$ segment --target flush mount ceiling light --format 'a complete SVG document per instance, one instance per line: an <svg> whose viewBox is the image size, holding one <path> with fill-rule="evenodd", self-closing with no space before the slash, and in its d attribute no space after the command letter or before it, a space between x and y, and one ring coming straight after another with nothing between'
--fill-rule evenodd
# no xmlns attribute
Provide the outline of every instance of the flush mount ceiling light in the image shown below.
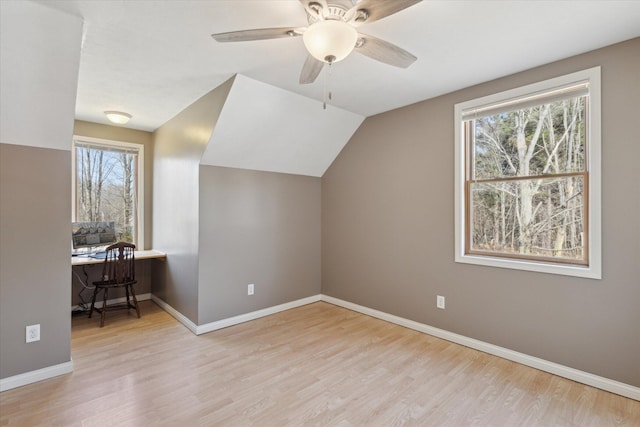
<svg viewBox="0 0 640 427"><path fill-rule="evenodd" d="M124 112L114 111L106 111L104 112L110 122L121 125L125 124L130 120L132 116L129 114Z"/></svg>
<svg viewBox="0 0 640 427"><path fill-rule="evenodd" d="M310 54L316 59L330 64L336 62L340 61L345 58L352 52L355 47L358 35L356 29L351 25L343 21L333 20L323 20L315 23L309 26L303 35L303 43Z"/></svg>

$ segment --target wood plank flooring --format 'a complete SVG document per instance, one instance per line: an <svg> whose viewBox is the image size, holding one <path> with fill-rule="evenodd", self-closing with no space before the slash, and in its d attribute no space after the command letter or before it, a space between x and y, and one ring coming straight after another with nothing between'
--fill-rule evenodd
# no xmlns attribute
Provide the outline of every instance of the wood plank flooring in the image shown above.
<svg viewBox="0 0 640 427"><path fill-rule="evenodd" d="M13 426L402 426L640 426L640 403L446 341L325 303L319 302L196 337L151 301L142 303L142 319L124 311L109 313L104 329L98 328L99 319L73 318L72 345L74 373L0 393L0 426Z"/></svg>

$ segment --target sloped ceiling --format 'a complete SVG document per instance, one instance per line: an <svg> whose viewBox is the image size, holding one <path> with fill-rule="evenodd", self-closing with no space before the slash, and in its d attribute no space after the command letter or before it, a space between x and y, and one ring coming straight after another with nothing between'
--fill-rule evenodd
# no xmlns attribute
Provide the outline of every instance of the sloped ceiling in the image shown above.
<svg viewBox="0 0 640 427"><path fill-rule="evenodd" d="M363 33L387 40L415 54L419 59L407 69L395 68L355 53L333 66L330 81L333 108L318 112L309 100L322 101L326 71L313 84L299 85L298 76L307 53L299 37L236 43L217 43L209 36L213 33L265 27L307 26L306 13L298 0L54 0L27 0L43 7L51 7L83 18L84 22L75 118L105 124L104 110L121 110L134 115L127 127L152 132L206 93L238 73L251 80L241 78L224 111L204 161L212 164L317 175L347 141L358 118L366 117L625 40L640 36L640 1L565 1L425 0L405 10L359 28ZM56 71L61 58L52 60L51 73ZM5 8L16 2L0 0ZM40 23L25 21L25 27Z"/></svg>
<svg viewBox="0 0 640 427"><path fill-rule="evenodd" d="M152 131L209 91L238 74L318 100L323 99L323 75L310 85L299 85L298 78L307 53L300 37L233 43L218 43L211 38L212 33L267 27L304 26L308 25L303 6L295 0L36 0L45 7L52 7L82 17L85 23L76 108L77 119L107 124L103 111L111 109L124 110L134 115L127 127ZM387 40L413 53L419 59L407 69L392 67L355 53L334 66L331 79L335 106L363 116L373 115L584 52L640 36L640 1L592 0L424 0L410 8L359 28L364 33Z"/></svg>
<svg viewBox="0 0 640 427"><path fill-rule="evenodd" d="M65 150L70 150L73 131L73 122L78 70L80 59L81 20L74 16L27 2L0 2L0 142L21 145L26 145Z"/></svg>
<svg viewBox="0 0 640 427"><path fill-rule="evenodd" d="M260 82L239 74L235 79L209 143L201 160L201 164L321 177L363 121L365 117L329 105L324 110L322 102Z"/></svg>

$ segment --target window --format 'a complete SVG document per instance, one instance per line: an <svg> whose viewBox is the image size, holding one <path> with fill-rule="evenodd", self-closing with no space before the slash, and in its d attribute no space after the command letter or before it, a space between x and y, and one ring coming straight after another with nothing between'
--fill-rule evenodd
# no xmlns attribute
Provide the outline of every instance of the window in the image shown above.
<svg viewBox="0 0 640 427"><path fill-rule="evenodd" d="M594 278L601 278L600 241L600 68L595 68L455 105L456 144L456 261L460 262Z"/></svg>
<svg viewBox="0 0 640 427"><path fill-rule="evenodd" d="M114 222L117 240L134 243L139 249L143 249L144 241L143 207L144 147L140 144L112 141L83 137L74 137L72 157L74 166L72 176L73 194L72 221L101 222Z"/></svg>

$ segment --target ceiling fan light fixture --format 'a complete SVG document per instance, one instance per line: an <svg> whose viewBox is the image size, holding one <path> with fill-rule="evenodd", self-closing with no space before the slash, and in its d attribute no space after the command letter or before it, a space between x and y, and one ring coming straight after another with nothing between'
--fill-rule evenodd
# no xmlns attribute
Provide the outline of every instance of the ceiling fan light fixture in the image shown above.
<svg viewBox="0 0 640 427"><path fill-rule="evenodd" d="M356 29L346 22L335 20L323 20L315 23L308 27L303 36L303 41L306 48L311 55L320 61L330 63L337 62L347 57L354 50L358 35Z"/></svg>
<svg viewBox="0 0 640 427"><path fill-rule="evenodd" d="M106 111L104 112L110 122L121 125L125 124L130 120L132 116L130 114L122 112L116 111Z"/></svg>

